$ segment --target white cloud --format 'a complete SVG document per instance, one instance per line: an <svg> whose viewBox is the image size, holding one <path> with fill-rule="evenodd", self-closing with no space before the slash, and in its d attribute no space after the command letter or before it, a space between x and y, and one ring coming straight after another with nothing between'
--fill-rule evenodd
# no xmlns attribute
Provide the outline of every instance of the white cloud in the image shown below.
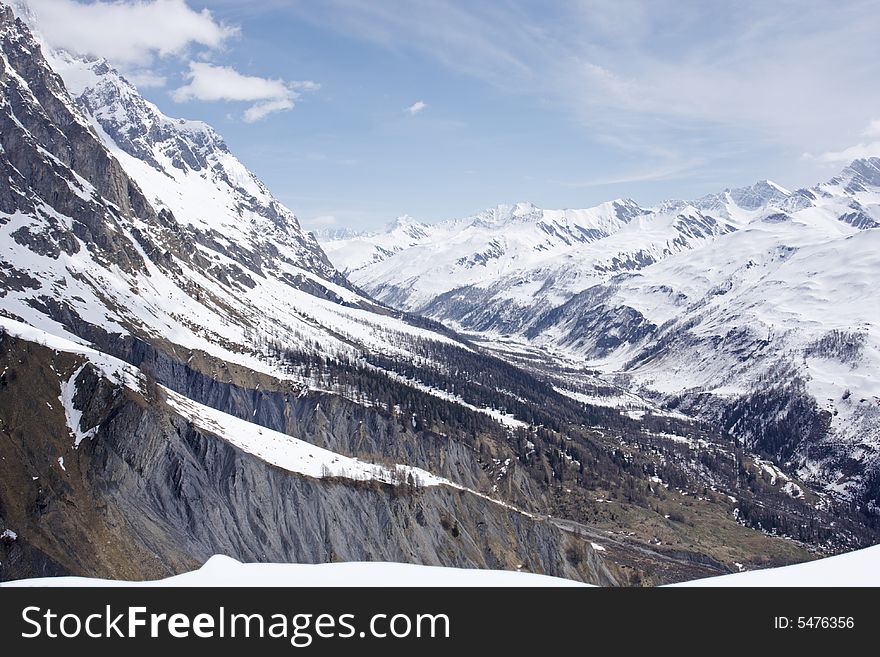
<svg viewBox="0 0 880 657"><path fill-rule="evenodd" d="M880 140L862 142L838 151L828 151L818 155L813 155L809 153L804 154L805 159L831 164L849 163L856 159L872 157L880 157ZM864 136L870 138L880 138L880 119L875 119L870 122L863 132Z"/></svg>
<svg viewBox="0 0 880 657"><path fill-rule="evenodd" d="M427 108L427 104L423 101L419 100L414 103L406 109L406 112L413 116L421 112Z"/></svg>
<svg viewBox="0 0 880 657"><path fill-rule="evenodd" d="M171 92L175 102L185 102L194 100L209 101L258 101L283 98L289 95L292 91L282 80L243 75L232 68L203 62L190 62L188 76L190 83Z"/></svg>
<svg viewBox="0 0 880 657"><path fill-rule="evenodd" d="M245 123L253 123L259 121L273 113L293 109L295 103L290 99L279 99L256 104L246 110L243 116Z"/></svg>
<svg viewBox="0 0 880 657"><path fill-rule="evenodd" d="M308 80L306 81L296 81L288 82L287 85L296 91L303 92L312 92L317 91L322 87L319 83L312 81Z"/></svg>
<svg viewBox="0 0 880 657"><path fill-rule="evenodd" d="M16 0L31 10L38 31L51 46L82 54L103 57L122 70L128 79L140 88L164 87L168 79L152 69L158 58L173 56L190 58L188 83L171 92L176 102L199 101L236 101L253 103L242 115L246 122L258 121L273 113L292 109L302 93L318 90L319 84L309 81L289 82L240 74L235 69L208 63L209 55L223 47L228 39L238 34L238 29L218 22L207 9L197 11L189 7L186 0L98 0L88 3L78 0Z"/></svg>
<svg viewBox="0 0 880 657"><path fill-rule="evenodd" d="M839 151L829 151L816 156L806 154L806 159L812 159L823 163L836 164L842 163L847 164L856 159L872 157L880 157L880 141L871 142L858 144Z"/></svg>
<svg viewBox="0 0 880 657"><path fill-rule="evenodd" d="M219 66L204 62L190 62L187 77L188 83L172 92L172 98L177 102L186 102L195 100L210 102L225 101L254 103L245 112L243 117L245 121L250 123L258 121L273 113L292 109L302 93L319 89L320 85L311 81L301 81L287 82L283 80L244 75L230 67Z"/></svg>
<svg viewBox="0 0 880 657"><path fill-rule="evenodd" d="M226 40L237 34L238 29L217 22L208 10L196 11L190 8L184 0L119 0L112 2L101 0L87 4L73 0L26 0L33 13L39 30L51 46L83 54L104 57L116 65L126 69L148 68L157 56L162 57L185 54L191 46L196 45L212 49L220 49Z"/></svg>

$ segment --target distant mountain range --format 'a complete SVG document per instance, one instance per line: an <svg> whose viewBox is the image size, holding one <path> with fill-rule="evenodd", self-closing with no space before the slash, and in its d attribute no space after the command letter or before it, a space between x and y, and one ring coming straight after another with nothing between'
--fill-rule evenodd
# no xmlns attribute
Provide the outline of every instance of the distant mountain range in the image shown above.
<svg viewBox="0 0 880 657"><path fill-rule="evenodd" d="M746 448L759 451L813 483L877 510L880 492L880 298L875 291L880 258L880 158L856 160L828 182L791 192L767 180L690 201L670 201L645 209L626 199L583 210L545 210L526 203L497 207L471 217L427 225L405 217L381 233L321 240L330 258L351 280L382 302L441 321L489 343L513 341L557 354L622 381L630 391L714 424L735 436Z"/></svg>

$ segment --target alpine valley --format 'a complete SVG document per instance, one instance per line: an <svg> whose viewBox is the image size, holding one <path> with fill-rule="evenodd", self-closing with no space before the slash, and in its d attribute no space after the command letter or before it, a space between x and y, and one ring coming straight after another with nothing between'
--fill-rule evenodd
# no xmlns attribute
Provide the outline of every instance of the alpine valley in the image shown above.
<svg viewBox="0 0 880 657"><path fill-rule="evenodd" d="M875 290L880 261L880 160L857 161L828 183L790 193L770 183L649 209L621 200L583 211L548 211L522 204L431 226L403 218L383 235L329 235L322 246L204 123L167 117L106 61L50 49L30 27L26 11L0 6L0 580L66 575L127 580L163 578L194 570L219 553L243 562L301 563L390 561L436 566L522 571L604 585L655 585L793 563L878 543L880 311Z"/></svg>
<svg viewBox="0 0 880 657"><path fill-rule="evenodd" d="M585 210L543 210L526 203L494 208L473 217L426 226L404 216L381 234L326 236L324 246L331 259L350 279L382 302L444 322L496 354L551 382L561 393L587 403L617 408L636 418L658 411L680 413L706 423L814 488L877 515L880 504L880 278L880 158L857 159L827 183L791 192L768 180L690 201L668 201L655 208L642 208L630 200L618 200Z"/></svg>

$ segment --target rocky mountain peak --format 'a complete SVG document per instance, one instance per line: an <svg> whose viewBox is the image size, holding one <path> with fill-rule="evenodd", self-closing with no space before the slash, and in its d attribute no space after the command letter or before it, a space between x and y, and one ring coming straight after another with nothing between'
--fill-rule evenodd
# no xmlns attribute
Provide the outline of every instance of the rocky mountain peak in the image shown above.
<svg viewBox="0 0 880 657"><path fill-rule="evenodd" d="M169 166L181 171L202 171L209 168L211 155L228 153L229 149L222 138L209 126L203 122L168 118L152 103L143 98L134 85L104 59L85 57L62 51L56 51L50 56L53 68L64 78L67 87L85 113L93 118L120 149L167 174ZM167 157L159 159L156 150Z"/></svg>
<svg viewBox="0 0 880 657"><path fill-rule="evenodd" d="M0 154L0 213L33 217L33 221L10 232L9 239L36 254L53 258L80 253L84 248L95 257L129 272L143 269L143 257L129 241L121 237L122 224L137 220L151 222L156 221L156 214L140 189L96 139L87 120L78 110L68 95L60 77L51 70L38 43L24 22L16 18L8 5L0 13L0 88ZM0 216L0 225L11 225L9 218Z"/></svg>
<svg viewBox="0 0 880 657"><path fill-rule="evenodd" d="M428 236L428 226L416 220L409 215L403 215L398 217L389 227L387 231L413 240L421 240Z"/></svg>
<svg viewBox="0 0 880 657"><path fill-rule="evenodd" d="M866 191L871 188L880 189L880 158L875 157L856 159L847 166L836 179L844 183L851 192L862 191Z"/></svg>
<svg viewBox="0 0 880 657"><path fill-rule="evenodd" d="M204 122L168 117L154 104L145 99L122 74L105 60L61 51L50 51L48 57L50 66L59 74L74 100L68 101L94 130L111 153L119 159L156 209L169 212L176 220L207 236L198 238L216 243L216 235L222 235L234 245L226 254L239 253L235 258L241 265L260 273L263 267L277 268L283 262L343 285L348 284L329 262L316 240L303 232L294 213L278 201L258 178L233 155L220 135Z"/></svg>

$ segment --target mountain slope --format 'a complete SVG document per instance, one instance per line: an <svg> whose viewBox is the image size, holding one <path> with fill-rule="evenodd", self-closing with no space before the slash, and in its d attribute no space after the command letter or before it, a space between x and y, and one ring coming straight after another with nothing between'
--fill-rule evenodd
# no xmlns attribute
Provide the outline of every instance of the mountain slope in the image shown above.
<svg viewBox="0 0 880 657"><path fill-rule="evenodd" d="M297 222L228 151L218 136L205 125L168 119L151 106L105 62L89 62L61 55L52 58L65 64L61 69L86 87L74 106L59 78L28 56L39 46L7 28L5 49L22 57L8 66L11 101L6 126L10 185L4 230L9 239L5 257L11 276L26 271L43 283L37 287L25 280L3 298L4 310L37 326L76 335L86 329L73 326L84 322L95 330L133 336L153 342L163 340L270 373L276 372L261 355L259 345L283 335L287 348L315 348L328 355L359 354L362 348L399 353L389 338L395 335L449 342L453 339L408 323L351 290L346 280L332 268L318 245L301 231ZM57 131L57 122L76 130L72 135L59 134L52 153L38 143L40 135ZM24 175L37 164L51 168L56 178ZM26 75L41 78L37 94L12 65L23 66ZM108 131L127 138L124 151ZM39 231L31 224L34 214L41 224Z"/></svg>
<svg viewBox="0 0 880 657"><path fill-rule="evenodd" d="M85 116L89 118L104 143L143 190L156 209L170 211L210 244L244 248L253 268L274 267L276 260L313 272L324 278L345 285L345 279L337 274L313 239L302 232L294 214L275 199L260 181L237 160L217 133L209 126L200 122L169 118L140 96L136 89L104 60L78 57L57 51L50 56L51 67L61 75L68 90Z"/></svg>
<svg viewBox="0 0 880 657"><path fill-rule="evenodd" d="M389 516L401 532L411 521L430 475L381 466L408 443L398 437L417 416L387 406L371 411L377 392L406 388L428 410L431 398L448 413L464 413L474 430L506 437L506 430L487 411L448 401L359 362L364 353L413 359L412 346L451 345L465 355L474 351L450 334L415 325L354 292L288 213L233 159L208 127L165 119L104 63L67 61L69 75L89 71L101 80L75 103L24 24L4 7L0 16L3 94L0 103L2 273L3 354L6 359L0 408L5 456L0 516L18 538L3 543L3 577L39 570L138 576L174 572L221 549L250 557L289 560L363 559L390 548L386 558L479 565L520 563L539 548L529 538L543 534L552 561L534 567L539 570L562 568L570 577L610 577L585 544L477 492L454 492L524 524L523 534L503 523L484 535L503 542L463 544L464 519L430 525L453 543L390 541L365 527L351 535L330 530L327 506L315 502L296 512L296 499L341 497L333 514L351 521L359 514L386 527ZM268 445L279 445L286 464L297 453L281 436L294 433L342 450L337 461L358 457L378 463L363 470L377 486L359 494L361 475L324 463L335 482L316 490L312 470L279 475ZM454 441L424 443L406 461L430 465L455 476L444 488L491 487L476 454L457 437ZM132 388L109 373L92 373L83 361L62 367L40 344L49 341L57 354L60 340L139 367L139 383ZM244 457L245 489L228 488L229 467L262 431L267 446L252 447L258 456ZM434 508L446 518L485 518L487 513L447 497ZM410 512L390 515L380 509L402 495L413 502ZM196 520L212 507L229 511L209 524ZM368 419L371 441L348 444ZM585 558L573 567L564 558L567 543ZM106 131L132 136L124 151ZM204 454L219 449L223 459L204 462ZM85 514L64 515L64 505L75 505ZM89 499L99 500L99 513L89 515ZM22 327L34 327L39 337L21 336ZM286 495L293 507L272 508ZM74 467L83 482L73 485L69 479ZM143 558L150 548L162 557ZM230 439L246 433L251 442Z"/></svg>
<svg viewBox="0 0 880 657"><path fill-rule="evenodd" d="M0 401L4 419L0 444L0 494L4 540L0 541L3 580L33 575L74 573L139 579L169 575L200 564L219 550L248 560L311 563L372 558L464 567L517 567L609 584L615 580L590 549L551 525L532 521L528 515L411 469L360 462L273 432L199 405L158 385L132 366L101 353L4 319L3 378ZM584 556L576 567L564 558L568 548ZM73 392L58 399L58 378Z"/></svg>

